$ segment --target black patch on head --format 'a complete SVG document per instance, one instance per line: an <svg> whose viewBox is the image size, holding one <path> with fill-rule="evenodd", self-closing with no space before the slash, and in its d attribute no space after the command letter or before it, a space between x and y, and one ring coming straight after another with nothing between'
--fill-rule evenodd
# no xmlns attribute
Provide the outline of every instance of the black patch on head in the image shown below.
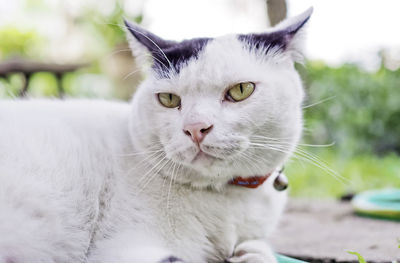
<svg viewBox="0 0 400 263"><path fill-rule="evenodd" d="M168 72L179 73L182 67L186 65L188 61L194 58L197 59L199 52L201 52L206 44L212 39L210 38L198 38L186 40L180 42L165 40L150 32L143 29L124 20L125 25L129 31L140 43L146 47L153 57L154 62L152 68L158 73L160 77L164 78L168 77Z"/></svg>
<svg viewBox="0 0 400 263"><path fill-rule="evenodd" d="M197 39L184 40L169 48L163 50L166 56L172 65L174 71L178 73L183 66L190 60L193 58L197 59L199 54L211 39L209 38L195 38ZM163 55L160 60L164 59L164 62L168 63Z"/></svg>
<svg viewBox="0 0 400 263"><path fill-rule="evenodd" d="M283 29L271 32L266 33L252 34L244 34L238 35L238 40L242 41L250 46L250 48L261 49L265 50L265 54L267 54L273 49L277 52L282 52L286 50L290 42L298 31L303 27L305 23L309 20L310 16L308 16L302 20L290 25Z"/></svg>
<svg viewBox="0 0 400 263"><path fill-rule="evenodd" d="M249 45L249 47L253 49L253 48L258 50L261 49L265 50L265 54L268 54L271 49L273 48L277 51L284 51L286 48L288 43L285 39L284 35L279 32L275 32L271 33L265 33L255 34L239 35L238 38L239 40Z"/></svg>

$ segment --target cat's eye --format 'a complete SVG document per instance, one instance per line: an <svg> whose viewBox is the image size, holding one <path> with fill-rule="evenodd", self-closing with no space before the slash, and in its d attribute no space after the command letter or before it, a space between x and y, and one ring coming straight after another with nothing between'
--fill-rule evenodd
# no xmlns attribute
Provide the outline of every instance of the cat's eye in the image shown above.
<svg viewBox="0 0 400 263"><path fill-rule="evenodd" d="M254 91L255 88L255 84L251 82L246 82L242 83L239 83L230 88L227 92L226 97L227 99L231 101L238 102L244 100L250 96Z"/></svg>
<svg viewBox="0 0 400 263"><path fill-rule="evenodd" d="M181 103L181 101L180 97L174 94L170 93L158 93L157 95L160 103L164 106L168 108L172 108L179 107Z"/></svg>

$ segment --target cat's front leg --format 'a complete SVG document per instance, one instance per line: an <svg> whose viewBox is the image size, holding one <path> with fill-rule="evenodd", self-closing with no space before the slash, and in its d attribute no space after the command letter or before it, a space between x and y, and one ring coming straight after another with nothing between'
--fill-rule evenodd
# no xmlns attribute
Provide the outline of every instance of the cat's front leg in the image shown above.
<svg viewBox="0 0 400 263"><path fill-rule="evenodd" d="M233 263L276 263L277 261L275 257L273 252L270 247L265 241L261 240L249 240L241 243L236 246L233 253L232 257L228 258L226 262Z"/></svg>

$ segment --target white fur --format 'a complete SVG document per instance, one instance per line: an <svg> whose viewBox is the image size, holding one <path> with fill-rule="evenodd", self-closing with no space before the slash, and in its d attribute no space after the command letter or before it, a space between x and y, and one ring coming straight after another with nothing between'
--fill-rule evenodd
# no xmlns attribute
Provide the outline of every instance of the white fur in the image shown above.
<svg viewBox="0 0 400 263"><path fill-rule="evenodd" d="M221 262L230 258L231 262L275 262L268 244L268 238L277 223L286 199L286 192L276 192L272 186L273 176L259 188L251 189L228 185L228 181L235 176L251 176L272 172L284 163L299 140L302 126L301 115L302 89L300 79L293 66L293 57L283 54L279 56L261 57L254 52L250 53L233 35L214 39L207 45L197 60L190 61L179 74L167 79L157 79L151 75L144 81L134 97L131 105L117 102L74 100L61 101L52 100L0 101L0 263L61 262L122 262L156 263L172 255L180 258L186 262ZM201 144L202 150L224 160L201 159L191 162L198 151L196 146L182 130L184 125L193 122L204 122L215 126ZM239 103L224 101L223 94L229 86L242 81L256 82L256 90L249 98ZM165 108L156 99L156 92L172 92L182 98L181 110ZM254 135L279 139L285 149L277 150L251 146L256 140Z"/></svg>

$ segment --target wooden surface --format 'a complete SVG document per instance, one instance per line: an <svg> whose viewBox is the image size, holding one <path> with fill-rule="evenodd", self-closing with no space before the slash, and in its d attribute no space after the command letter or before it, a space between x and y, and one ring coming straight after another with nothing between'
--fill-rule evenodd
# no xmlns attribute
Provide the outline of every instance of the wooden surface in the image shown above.
<svg viewBox="0 0 400 263"><path fill-rule="evenodd" d="M62 64L46 63L38 62L22 59L13 59L0 63L0 77L3 77L7 79L8 75L14 73L22 74L24 78L24 83L19 93L19 96L22 97L26 96L29 86L29 82L32 74L39 72L48 72L55 75L57 82L58 95L61 99L64 94L64 89L62 85L62 79L64 74L66 73L75 71L83 67L88 66L88 64Z"/></svg>
<svg viewBox="0 0 400 263"><path fill-rule="evenodd" d="M400 238L400 222L373 219L356 216L349 202L310 200L289 200L289 201L287 210L282 219L279 227L273 237L272 243L274 248L277 252L313 262L358 262L356 256L348 254L346 251L355 251L361 254L365 258L368 263L377 262L392 262L395 260L400 263L400 250L398 241Z"/></svg>
<svg viewBox="0 0 400 263"><path fill-rule="evenodd" d="M72 72L87 65L88 64L69 64L65 65L63 64L45 63L37 62L26 60L14 59L16 60L11 60L0 63L0 75L6 75L12 73L17 73L32 74L38 72L50 72L54 74L63 74L68 72Z"/></svg>

